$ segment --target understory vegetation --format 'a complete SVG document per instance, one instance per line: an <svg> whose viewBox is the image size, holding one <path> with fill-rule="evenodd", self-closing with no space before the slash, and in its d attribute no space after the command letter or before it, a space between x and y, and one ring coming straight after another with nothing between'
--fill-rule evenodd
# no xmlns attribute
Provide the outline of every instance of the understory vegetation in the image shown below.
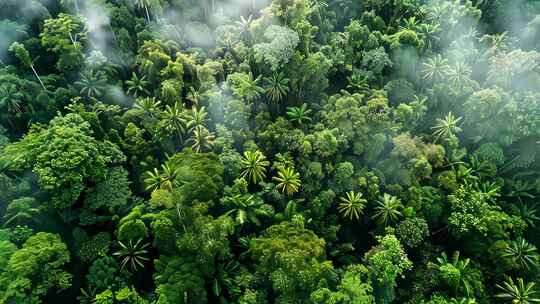
<svg viewBox="0 0 540 304"><path fill-rule="evenodd" d="M540 213L540 2L532 0L5 0L0 0L0 304L74 303L89 304L377 304L404 303L409 304L540 303Z"/></svg>

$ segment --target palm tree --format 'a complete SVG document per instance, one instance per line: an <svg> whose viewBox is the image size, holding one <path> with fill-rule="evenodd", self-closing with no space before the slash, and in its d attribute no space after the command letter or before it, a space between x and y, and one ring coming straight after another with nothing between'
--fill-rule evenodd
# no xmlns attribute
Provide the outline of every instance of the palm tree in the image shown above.
<svg viewBox="0 0 540 304"><path fill-rule="evenodd" d="M147 171L145 174L146 176L144 180L144 184L146 185L145 189L149 191L153 191L162 187L162 178L157 168L153 168L153 170L151 171Z"/></svg>
<svg viewBox="0 0 540 304"><path fill-rule="evenodd" d="M398 27L401 29L415 30L418 26L420 23L418 19L416 19L416 16L414 16L406 19L402 19L404 20L403 23L405 23L401 26Z"/></svg>
<svg viewBox="0 0 540 304"><path fill-rule="evenodd" d="M434 142L436 143L440 137L450 138L456 134L461 132L463 130L457 125L462 119L462 117L455 117L450 111L443 119L437 118L436 120L437 122L435 126L431 127L432 130L434 130L433 134L435 138Z"/></svg>
<svg viewBox="0 0 540 304"><path fill-rule="evenodd" d="M251 182L255 184L267 177L266 176L266 167L270 164L262 152L258 150L254 151L245 151L241 161L242 170L241 177L247 178Z"/></svg>
<svg viewBox="0 0 540 304"><path fill-rule="evenodd" d="M282 72L274 72L271 77L265 77L264 80L266 83L265 89L268 96L278 107L278 113L279 111L279 103L285 96L288 93L289 89L288 85L289 81Z"/></svg>
<svg viewBox="0 0 540 304"><path fill-rule="evenodd" d="M496 285L502 292L494 296L504 300L508 303L519 304L523 304L540 303L540 297L538 297L538 291L534 282L525 283L522 278L517 278L517 285L510 276L502 285Z"/></svg>
<svg viewBox="0 0 540 304"><path fill-rule="evenodd" d="M444 21L444 17L446 13L446 11L442 4L438 4L429 7L429 10L426 15L426 19L431 21L434 22L441 23L439 22Z"/></svg>
<svg viewBox="0 0 540 304"><path fill-rule="evenodd" d="M519 209L520 217L524 220L526 224L532 227L536 227L536 222L540 220L540 218L536 215L538 210L537 209L537 204L533 204L532 207L525 203L521 203Z"/></svg>
<svg viewBox="0 0 540 304"><path fill-rule="evenodd" d="M278 168L278 176L274 176L272 179L278 182L277 187L283 194L291 195L298 191L301 184L300 175L299 173L295 172L294 168L290 167L285 168Z"/></svg>
<svg viewBox="0 0 540 304"><path fill-rule="evenodd" d="M203 106L198 109L195 107L191 109L192 110L188 112L187 117L187 124L188 128L193 129L197 127L197 126L201 126L204 127L208 113L205 108L205 106Z"/></svg>
<svg viewBox="0 0 540 304"><path fill-rule="evenodd" d="M149 114L154 117L161 111L161 101L158 100L154 97L146 97L144 98L137 98L134 105L139 108L143 110Z"/></svg>
<svg viewBox="0 0 540 304"><path fill-rule="evenodd" d="M476 27L472 26L471 26L463 33L463 37L468 39L471 40L479 40L479 37L480 33Z"/></svg>
<svg viewBox="0 0 540 304"><path fill-rule="evenodd" d="M231 198L232 204L234 207L225 214L225 216L230 216L234 215L233 218L237 225L243 225L248 222L250 222L258 226L261 224L258 217L263 216L267 217L272 215L271 209L267 208L263 201L259 198L252 195L246 195L238 194Z"/></svg>
<svg viewBox="0 0 540 304"><path fill-rule="evenodd" d="M461 91L465 86L469 85L472 81L471 77L472 73L472 68L467 64L463 62L459 61L453 67L448 70L448 79L452 87L456 90Z"/></svg>
<svg viewBox="0 0 540 304"><path fill-rule="evenodd" d="M519 202L523 204L523 198L527 198L534 199L535 197L531 192L535 190L535 185L527 181L519 180L517 180L512 183L512 187L511 190L508 195L510 197L514 197L518 198Z"/></svg>
<svg viewBox="0 0 540 304"><path fill-rule="evenodd" d="M121 269L124 269L126 265L130 264L130 269L135 272L138 267L144 268L144 262L150 259L144 256L149 252L145 249L150 245L147 243L142 243L143 239L139 239L134 243L131 239L125 244L119 240L117 245L121 246L119 250L113 253L113 255L119 257L121 260Z"/></svg>
<svg viewBox="0 0 540 304"><path fill-rule="evenodd" d="M470 259L467 258L460 261L460 254L457 250L453 255L450 261L444 251L440 257L436 258L436 263L428 262L428 268L436 270L450 287L454 288L454 295L462 292L468 297L472 296L474 293L473 283L478 279L470 267ZM447 274L451 271L451 275Z"/></svg>
<svg viewBox="0 0 540 304"><path fill-rule="evenodd" d="M176 179L177 175L178 177L179 170L174 164L170 162L166 162L166 163L161 165L162 170L161 174L162 182L162 188L171 189L175 186L178 186L178 182Z"/></svg>
<svg viewBox="0 0 540 304"><path fill-rule="evenodd" d="M88 71L90 72L80 74L81 79L74 83L79 89L81 95L85 95L89 98L96 98L102 96L104 88L107 82L106 78L101 71L95 73L95 75L93 71Z"/></svg>
<svg viewBox="0 0 540 304"><path fill-rule="evenodd" d="M11 226L13 223L18 225L26 223L37 223L39 222L38 218L43 210L39 203L32 197L22 197L12 201L8 206L3 217L4 222L3 225L5 227Z"/></svg>
<svg viewBox="0 0 540 304"><path fill-rule="evenodd" d="M311 110L306 107L308 106L304 103L299 107L289 107L286 114L289 118L290 121L295 123L298 125L302 125L311 121L311 117L309 115L311 114Z"/></svg>
<svg viewBox="0 0 540 304"><path fill-rule="evenodd" d="M284 209L283 214L284 215L286 219L290 220L292 219L294 215L298 214L298 206L297 202L293 200L289 200Z"/></svg>
<svg viewBox="0 0 540 304"><path fill-rule="evenodd" d="M239 43L239 40L234 37L226 36L228 37L224 37L218 41L218 45L216 49L216 53L221 57L225 57L226 54L230 54L234 59L236 63L240 62L240 61L237 54L235 50L235 46Z"/></svg>
<svg viewBox="0 0 540 304"><path fill-rule="evenodd" d="M148 22L150 22L150 18L149 11L148 7L150 6L150 0L133 0L135 1L135 5L140 9L144 9L146 16Z"/></svg>
<svg viewBox="0 0 540 304"><path fill-rule="evenodd" d="M523 270L529 270L533 269L537 267L540 260L540 256L538 254L536 246L532 245L522 238L518 238L517 240L511 241L506 248L504 248L502 256L505 259L509 260L512 264L517 266Z"/></svg>
<svg viewBox="0 0 540 304"><path fill-rule="evenodd" d="M29 52L26 50L24 45L18 42L13 42L10 46L8 50L14 54L25 66L31 69L38 80L40 84L44 91L46 91L46 88L42 80L37 72L35 68L32 60L31 60Z"/></svg>
<svg viewBox="0 0 540 304"><path fill-rule="evenodd" d="M145 94L146 95L150 95L150 91L147 88L147 87L149 83L146 79L146 76L140 77L134 72L133 71L131 79L126 81L126 84L128 88L127 93L135 97L136 98L141 95Z"/></svg>
<svg viewBox="0 0 540 304"><path fill-rule="evenodd" d="M203 152L205 150L212 150L214 145L214 141L215 137L212 132L208 131L205 127L201 125L197 125L193 132L193 137L188 140L188 142L192 142L192 150L197 153Z"/></svg>
<svg viewBox="0 0 540 304"><path fill-rule="evenodd" d="M192 87L190 87L186 97L186 99L190 101L193 106L198 106L200 102L201 98L201 93L197 90Z"/></svg>
<svg viewBox="0 0 540 304"><path fill-rule="evenodd" d="M245 74L239 78L239 86L237 91L239 95L247 101L253 103L253 110L255 116L257 111L256 101L265 90L258 85L262 79L261 75L254 79L251 71L249 74Z"/></svg>
<svg viewBox="0 0 540 304"><path fill-rule="evenodd" d="M372 94L372 91L369 86L369 80L367 75L361 73L355 72L350 76L347 76L347 79L348 83L347 88L359 93L370 95Z"/></svg>
<svg viewBox="0 0 540 304"><path fill-rule="evenodd" d="M144 182L146 185L146 190L151 191L158 189L163 189L172 190L173 187L177 185L175 179L178 174L178 168L171 164L167 163L161 165L161 172L155 168L151 171L147 171L145 174L146 176Z"/></svg>
<svg viewBox="0 0 540 304"><path fill-rule="evenodd" d="M16 86L12 84L0 87L0 107L5 106L8 112L16 112L20 113L22 110L21 106L24 95L20 90L18 90Z"/></svg>
<svg viewBox="0 0 540 304"><path fill-rule="evenodd" d="M442 57L440 54L438 54L428 59L426 63L425 61L423 64L422 74L424 79L434 82L438 82L444 80L448 73L449 67L447 59Z"/></svg>
<svg viewBox="0 0 540 304"><path fill-rule="evenodd" d="M319 23L322 19L322 13L325 12L325 11L328 6L328 4L324 1L326 0L311 0L310 3L310 14L312 13L316 13L317 19L318 17Z"/></svg>
<svg viewBox="0 0 540 304"><path fill-rule="evenodd" d="M340 197L341 202L338 205L337 210L343 217L347 217L351 220L356 219L357 221L362 213L363 215L363 210L367 201L363 196L363 193L359 192L350 191L346 193L346 197Z"/></svg>
<svg viewBox="0 0 540 304"><path fill-rule="evenodd" d="M491 53L491 55L495 54L501 51L505 51L507 50L510 43L508 33L506 30L505 32L501 33L497 33L490 35L484 35L480 40L481 43L487 43L489 47L487 51L485 52L490 53Z"/></svg>
<svg viewBox="0 0 540 304"><path fill-rule="evenodd" d="M385 193L377 202L377 206L374 208L375 212L372 218L377 220L378 223L386 226L390 223L395 221L403 214L399 210L402 206L401 201L396 197Z"/></svg>
<svg viewBox="0 0 540 304"><path fill-rule="evenodd" d="M250 28L253 20L253 16L249 14L248 18L243 17L245 16L240 16L240 20L235 22L239 29L239 36L243 38L247 44L250 40Z"/></svg>
<svg viewBox="0 0 540 304"><path fill-rule="evenodd" d="M236 286L234 278L238 272L240 267L240 263L235 260L231 260L224 264L220 263L217 267L216 266L211 285L214 295L220 299L219 303L227 303L223 290L233 290Z"/></svg>
<svg viewBox="0 0 540 304"><path fill-rule="evenodd" d="M95 298L99 290L95 287L89 286L86 289L82 288L80 290L81 294L76 298L78 299L80 304L95 304L94 298Z"/></svg>
<svg viewBox="0 0 540 304"><path fill-rule="evenodd" d="M187 122L184 114L183 109L180 103L176 102L173 106L166 105L165 109L163 112L163 119L162 121L166 129L171 132L174 132L176 136L178 145L181 145L183 141L183 137L186 132L186 128Z"/></svg>
<svg viewBox="0 0 540 304"><path fill-rule="evenodd" d="M473 168L466 167L465 165L459 162L456 162L452 164L452 167L455 175L458 182L461 182L466 185L473 184L477 183L479 179L474 173L475 173Z"/></svg>
<svg viewBox="0 0 540 304"><path fill-rule="evenodd" d="M441 31L441 28L439 24L422 23L415 27L415 31L419 33L421 37L425 42L425 45L426 49L432 49L435 42L439 42L440 38L437 34Z"/></svg>

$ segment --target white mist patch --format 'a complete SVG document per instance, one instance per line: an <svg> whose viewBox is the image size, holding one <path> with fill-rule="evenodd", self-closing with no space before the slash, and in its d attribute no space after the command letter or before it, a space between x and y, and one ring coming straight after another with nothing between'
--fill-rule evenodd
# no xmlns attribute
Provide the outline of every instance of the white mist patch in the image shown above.
<svg viewBox="0 0 540 304"><path fill-rule="evenodd" d="M80 11L88 31L88 38L91 48L101 50L106 53L113 37L110 27L110 18L106 9L94 1L88 1Z"/></svg>
<svg viewBox="0 0 540 304"><path fill-rule="evenodd" d="M185 38L187 42L195 46L202 47L210 47L214 45L215 41L215 35L213 31L206 24L198 22L190 22L185 25L184 30Z"/></svg>
<svg viewBox="0 0 540 304"><path fill-rule="evenodd" d="M0 60L4 62L7 58L8 49L11 44L12 43L21 39L27 36L26 30L26 26L20 24L6 19L0 21Z"/></svg>
<svg viewBox="0 0 540 304"><path fill-rule="evenodd" d="M237 20L240 16L245 15L256 14L261 8L266 6L272 2L269 0L228 0L226 1L222 1L218 3L214 6L214 10L211 15L212 17L210 21L213 25L222 25L229 22Z"/></svg>
<svg viewBox="0 0 540 304"><path fill-rule="evenodd" d="M125 108L129 108L133 107L133 102L132 98L126 95L123 89L119 86L111 85L106 86L106 91L105 95L106 99L111 100L114 104L125 107Z"/></svg>
<svg viewBox="0 0 540 304"><path fill-rule="evenodd" d="M255 15L259 14L260 10L270 3L272 0L223 0L225 1L212 0L203 13L203 20L194 19L187 17L191 13L187 10L167 10L159 20L157 25L161 38L166 39L173 39L179 42L184 42L191 46L207 48L213 47L216 42L217 36L214 29L222 25L231 24L239 20L241 16L247 17L250 15Z"/></svg>

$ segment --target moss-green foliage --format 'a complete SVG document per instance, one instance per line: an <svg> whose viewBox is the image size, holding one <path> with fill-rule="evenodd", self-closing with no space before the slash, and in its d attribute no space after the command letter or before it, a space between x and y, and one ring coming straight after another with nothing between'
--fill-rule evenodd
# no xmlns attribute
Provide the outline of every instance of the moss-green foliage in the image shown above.
<svg viewBox="0 0 540 304"><path fill-rule="evenodd" d="M368 273L368 269L361 265L352 265L344 272L336 291L332 291L327 288L322 288L316 291L311 294L311 299L312 303L325 304L352 303L361 304L370 304L374 303L374 298L372 294L373 289L370 283L365 281Z"/></svg>
<svg viewBox="0 0 540 304"><path fill-rule="evenodd" d="M126 205L131 195L131 191L129 187L128 172L124 169L120 167L115 167L108 170L105 180L99 183L94 187L89 190L84 202L85 207L93 211L103 209L110 214L115 214Z"/></svg>
<svg viewBox="0 0 540 304"><path fill-rule="evenodd" d="M89 262L93 261L99 257L107 255L111 244L111 238L109 233L105 232L101 232L91 237L88 241L81 244L78 254L79 257L82 261Z"/></svg>
<svg viewBox="0 0 540 304"><path fill-rule="evenodd" d="M535 303L539 301L540 157L540 2L532 0L134 0L0 0L0 299L0 304L72 303L141 304L213 303L260 304L442 304Z"/></svg>
<svg viewBox="0 0 540 304"><path fill-rule="evenodd" d="M216 155L212 153L195 153L190 149L186 149L168 158L168 164L174 167L178 174L175 179L180 185L179 189L186 203L193 200L206 201L216 199L218 191L223 187L223 167L220 163Z"/></svg>
<svg viewBox="0 0 540 304"><path fill-rule="evenodd" d="M86 277L89 285L99 290L103 290L113 286L113 285L117 280L117 273L119 270L119 266L115 259L109 256L104 256L95 260L91 265L89 269L88 275Z"/></svg>
<svg viewBox="0 0 540 304"><path fill-rule="evenodd" d="M159 275L156 275L155 279L157 287L156 291L159 297L158 303L163 304L181 303L183 304L192 303L201 304L208 303L207 297L207 293L204 287L204 278L210 269L206 267L201 269L200 264L196 262L193 258L185 258L181 257L169 258L164 257L155 262Z"/></svg>
<svg viewBox="0 0 540 304"><path fill-rule="evenodd" d="M383 303L389 303L395 299L395 288L397 285L397 280L404 272L412 267L412 263L408 258L399 240L393 235L387 235L378 239L379 244L366 253L365 257L368 263L368 266L371 271L371 277L378 299Z"/></svg>
<svg viewBox="0 0 540 304"><path fill-rule="evenodd" d="M90 182L98 182L106 177L106 166L114 162L118 159L123 160L122 152L110 142L100 142L94 139L89 124L76 114L69 114L65 116L60 116L52 120L47 128L36 126L20 141L6 147L3 155L14 169L30 169L39 176L39 181L44 188L52 192L53 199L52 203L57 208L67 208L74 204Z"/></svg>
<svg viewBox="0 0 540 304"><path fill-rule="evenodd" d="M277 293L279 301L290 301L294 298L303 302L300 303L308 303L309 296L323 279L332 279L335 275L332 263L324 260L325 252L325 242L303 226L303 222L293 223L284 223L269 227L263 236L254 240L250 246L253 259L258 263L257 272L272 288ZM300 293L307 296L297 297Z"/></svg>
<svg viewBox="0 0 540 304"><path fill-rule="evenodd" d="M40 303L40 298L47 294L48 290L54 288L62 290L68 288L71 284L72 275L62 269L70 260L70 254L66 246L58 235L43 232L39 232L27 240L20 249L16 249L6 243L4 257L9 257L8 263L4 265L0 282L0 301L8 303L12 302L23 303Z"/></svg>
<svg viewBox="0 0 540 304"><path fill-rule="evenodd" d="M428 225L426 221L422 218L412 218L410 219L406 219L402 221L397 225L396 230L396 235L402 244L407 247L413 248L421 244L426 236L429 234Z"/></svg>
<svg viewBox="0 0 540 304"><path fill-rule="evenodd" d="M512 228L509 216L500 210L502 209L493 203L494 199L483 193L466 186L460 186L455 193L448 197L451 207L452 212L448 219L451 228L457 235L475 232L485 235L490 234L504 233L506 228Z"/></svg>

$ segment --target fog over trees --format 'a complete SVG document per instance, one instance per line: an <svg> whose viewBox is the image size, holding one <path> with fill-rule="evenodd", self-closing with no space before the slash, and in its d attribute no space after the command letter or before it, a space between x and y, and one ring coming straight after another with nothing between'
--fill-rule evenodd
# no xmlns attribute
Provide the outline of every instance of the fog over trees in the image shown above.
<svg viewBox="0 0 540 304"><path fill-rule="evenodd" d="M0 0L0 304L76 303L99 304L521 304L540 303L540 99L540 2L531 0Z"/></svg>

